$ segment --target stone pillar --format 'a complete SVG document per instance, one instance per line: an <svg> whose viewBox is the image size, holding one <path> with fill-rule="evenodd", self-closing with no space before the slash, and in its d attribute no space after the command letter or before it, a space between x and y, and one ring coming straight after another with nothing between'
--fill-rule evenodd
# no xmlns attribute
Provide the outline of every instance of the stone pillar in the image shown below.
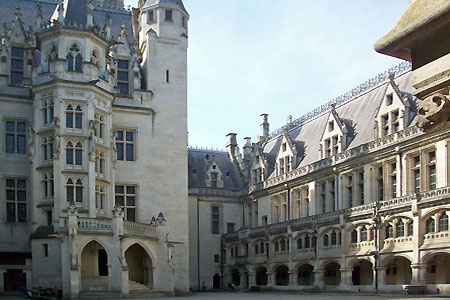
<svg viewBox="0 0 450 300"><path fill-rule="evenodd" d="M288 273L289 275L289 286L297 286L298 284L298 274L295 270L293 271L290 270Z"/></svg>
<svg viewBox="0 0 450 300"><path fill-rule="evenodd" d="M249 287L256 286L256 272L249 272L248 275L249 283Z"/></svg>
<svg viewBox="0 0 450 300"><path fill-rule="evenodd" d="M378 286L386 285L386 267L377 267L378 275ZM374 283L375 285L375 281L374 279ZM373 275L375 276L375 274ZM375 277L373 278L375 279Z"/></svg>
<svg viewBox="0 0 450 300"><path fill-rule="evenodd" d="M411 267L412 271L412 275L411 284L416 285L421 285L426 284L426 264L412 264Z"/></svg>
<svg viewBox="0 0 450 300"><path fill-rule="evenodd" d="M269 272L267 272L268 282L268 286L276 286L275 273Z"/></svg>
<svg viewBox="0 0 450 300"><path fill-rule="evenodd" d="M122 286L121 291L124 296L129 296L129 269L127 265L123 265L122 266ZM124 263L126 264L126 262Z"/></svg>
<svg viewBox="0 0 450 300"><path fill-rule="evenodd" d="M340 286L344 288L348 288L353 285L352 276L352 269L348 269L342 268L340 269L341 275Z"/></svg>
<svg viewBox="0 0 450 300"><path fill-rule="evenodd" d="M314 284L312 284L316 287L320 287L318 288L323 289L324 285L324 280L325 270L321 269L315 269L313 270L314 276Z"/></svg>
<svg viewBox="0 0 450 300"><path fill-rule="evenodd" d="M247 273L241 272L240 273L240 283L239 288L242 289L246 288L247 286Z"/></svg>

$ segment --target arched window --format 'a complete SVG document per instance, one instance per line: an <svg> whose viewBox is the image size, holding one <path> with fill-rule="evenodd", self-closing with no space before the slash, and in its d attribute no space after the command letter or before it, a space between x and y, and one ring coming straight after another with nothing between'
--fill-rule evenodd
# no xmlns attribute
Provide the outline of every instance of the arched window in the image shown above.
<svg viewBox="0 0 450 300"><path fill-rule="evenodd" d="M44 197L53 197L54 195L54 180L53 173L48 173L50 174L45 174L43 180L43 185Z"/></svg>
<svg viewBox="0 0 450 300"><path fill-rule="evenodd" d="M414 231L413 228L413 223L412 221L408 223L408 228L407 226L408 230L408 236L412 236Z"/></svg>
<svg viewBox="0 0 450 300"><path fill-rule="evenodd" d="M76 142L75 147L72 142L68 142L66 145L66 164L73 165L73 164L78 165L82 165L82 146L80 142Z"/></svg>
<svg viewBox="0 0 450 300"><path fill-rule="evenodd" d="M405 225L403 221L401 220L400 220L397 225L397 228L396 237L403 237L405 234Z"/></svg>
<svg viewBox="0 0 450 300"><path fill-rule="evenodd" d="M82 56L81 56L79 47L75 44L73 44L69 50L69 52L66 57L67 63L67 69L68 71L72 71L81 72L82 70Z"/></svg>
<svg viewBox="0 0 450 300"><path fill-rule="evenodd" d="M304 244L305 248L309 249L310 247L310 239L309 235L307 235L305 236L305 240Z"/></svg>
<svg viewBox="0 0 450 300"><path fill-rule="evenodd" d="M74 178L76 179L69 178L66 183L66 192L67 202L78 202L78 203L83 202L83 187L82 180L79 178Z"/></svg>
<svg viewBox="0 0 450 300"><path fill-rule="evenodd" d="M356 243L358 242L357 237L358 234L356 229L354 229L351 233L351 243Z"/></svg>
<svg viewBox="0 0 450 300"><path fill-rule="evenodd" d="M43 160L45 161L54 159L53 158L53 151L54 153L53 146L53 137L49 136L50 137L44 137L42 141L42 148Z"/></svg>
<svg viewBox="0 0 450 300"><path fill-rule="evenodd" d="M386 228L386 238L393 238L393 226L390 224L388 224Z"/></svg>
<svg viewBox="0 0 450 300"><path fill-rule="evenodd" d="M105 153L101 151L96 151L96 154L95 171L98 173L104 174L105 172Z"/></svg>
<svg viewBox="0 0 450 300"><path fill-rule="evenodd" d="M325 234L323 237L323 246L325 247L329 246L329 238L328 234Z"/></svg>
<svg viewBox="0 0 450 300"><path fill-rule="evenodd" d="M362 230L361 231L361 235L360 240L361 242L369 240L368 239L368 230L366 226L363 226Z"/></svg>
<svg viewBox="0 0 450 300"><path fill-rule="evenodd" d="M278 241L276 242L275 243L275 252L279 252L280 250L280 246Z"/></svg>
<svg viewBox="0 0 450 300"><path fill-rule="evenodd" d="M337 245L337 235L335 231L333 231L331 235L331 245Z"/></svg>
<svg viewBox="0 0 450 300"><path fill-rule="evenodd" d="M297 241L297 249L303 249L303 240L302 238L298 238Z"/></svg>
<svg viewBox="0 0 450 300"><path fill-rule="evenodd" d="M284 240L281 240L280 243L281 248L280 246L281 250L282 251L286 251L286 245Z"/></svg>
<svg viewBox="0 0 450 300"><path fill-rule="evenodd" d="M254 252L255 254L259 254L259 247L257 243L254 247Z"/></svg>
<svg viewBox="0 0 450 300"><path fill-rule="evenodd" d="M448 231L449 229L448 215L445 213L443 213L440 218L439 221L439 231Z"/></svg>
<svg viewBox="0 0 450 300"><path fill-rule="evenodd" d="M261 253L264 253L265 252L264 247L264 242L262 242L261 241L260 246Z"/></svg>
<svg viewBox="0 0 450 300"><path fill-rule="evenodd" d="M81 105L76 105L75 110L73 105L69 104L66 108L66 127L69 128L73 128L82 129L82 121L83 111Z"/></svg>
<svg viewBox="0 0 450 300"><path fill-rule="evenodd" d="M429 218L426 222L426 233L434 233L435 231L435 220L433 218Z"/></svg>

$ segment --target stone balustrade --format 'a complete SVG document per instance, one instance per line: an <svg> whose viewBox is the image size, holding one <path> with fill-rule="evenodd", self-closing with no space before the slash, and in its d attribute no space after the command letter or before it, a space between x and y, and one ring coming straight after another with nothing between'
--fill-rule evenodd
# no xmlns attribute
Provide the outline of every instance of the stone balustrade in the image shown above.
<svg viewBox="0 0 450 300"><path fill-rule="evenodd" d="M363 248L371 248L375 247L375 243L372 239L372 241L367 241L356 243L352 243L349 245L349 249L356 250Z"/></svg>
<svg viewBox="0 0 450 300"><path fill-rule="evenodd" d="M124 226L124 234L137 235L153 238L158 238L157 231L157 226L153 225L134 222L126 221L123 222Z"/></svg>
<svg viewBox="0 0 450 300"><path fill-rule="evenodd" d="M103 218L90 218L78 217L77 222L78 220L78 229L79 231L100 232L112 232L112 224L111 219Z"/></svg>
<svg viewBox="0 0 450 300"><path fill-rule="evenodd" d="M446 232L429 233L425 234L424 237L424 243L433 241L434 240L439 240L447 238L450 236L448 231L444 231Z"/></svg>

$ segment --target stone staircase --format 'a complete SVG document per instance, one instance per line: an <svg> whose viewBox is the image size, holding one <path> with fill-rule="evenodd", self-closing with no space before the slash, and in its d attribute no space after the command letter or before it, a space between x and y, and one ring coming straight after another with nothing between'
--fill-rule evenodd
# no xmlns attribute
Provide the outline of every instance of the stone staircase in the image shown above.
<svg viewBox="0 0 450 300"><path fill-rule="evenodd" d="M152 291L149 287L143 284L129 280L129 286L130 298L154 298L158 297L158 298L167 296L165 293ZM120 292L103 291L95 290L80 292L79 297L81 299L113 299L123 298Z"/></svg>

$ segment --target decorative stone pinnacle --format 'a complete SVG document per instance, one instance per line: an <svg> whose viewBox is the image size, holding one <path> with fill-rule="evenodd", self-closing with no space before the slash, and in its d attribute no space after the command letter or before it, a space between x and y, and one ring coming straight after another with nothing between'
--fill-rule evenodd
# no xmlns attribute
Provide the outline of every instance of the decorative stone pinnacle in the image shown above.
<svg viewBox="0 0 450 300"><path fill-rule="evenodd" d="M18 18L22 16L22 14L20 12L20 7L18 6L17 5L16 9L15 13L14 13L17 19Z"/></svg>

